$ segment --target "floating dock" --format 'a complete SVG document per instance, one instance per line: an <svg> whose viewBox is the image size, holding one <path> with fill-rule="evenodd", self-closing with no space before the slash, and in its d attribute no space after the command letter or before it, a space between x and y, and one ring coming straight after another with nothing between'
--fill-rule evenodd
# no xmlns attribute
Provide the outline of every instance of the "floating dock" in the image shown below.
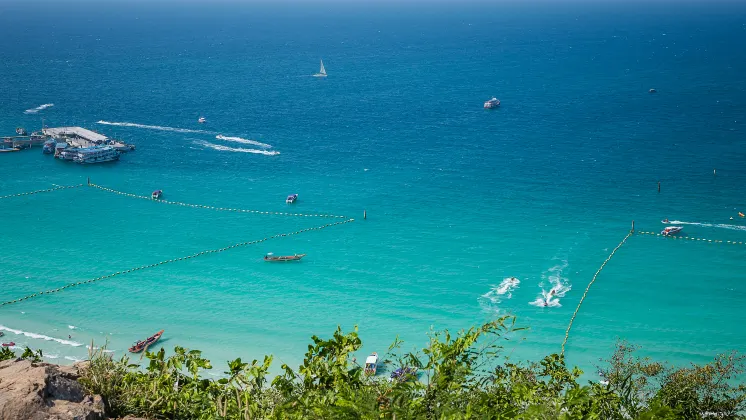
<svg viewBox="0 0 746 420"><path fill-rule="evenodd" d="M109 145L121 152L134 150L135 146L110 138L104 135L88 129L80 127L58 127L54 128L43 128L43 134L50 136L59 142L63 142L68 143L71 147L80 148L84 148L103 145Z"/></svg>

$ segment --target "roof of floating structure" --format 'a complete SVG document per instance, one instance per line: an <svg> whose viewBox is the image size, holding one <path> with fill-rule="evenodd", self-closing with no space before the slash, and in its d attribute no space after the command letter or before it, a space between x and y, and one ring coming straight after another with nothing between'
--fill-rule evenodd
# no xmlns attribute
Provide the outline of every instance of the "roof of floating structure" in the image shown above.
<svg viewBox="0 0 746 420"><path fill-rule="evenodd" d="M81 138L94 142L100 142L108 140L106 136L84 128L80 127L57 127L55 128L44 128L43 133L54 137L56 137L63 135L69 135L73 134Z"/></svg>

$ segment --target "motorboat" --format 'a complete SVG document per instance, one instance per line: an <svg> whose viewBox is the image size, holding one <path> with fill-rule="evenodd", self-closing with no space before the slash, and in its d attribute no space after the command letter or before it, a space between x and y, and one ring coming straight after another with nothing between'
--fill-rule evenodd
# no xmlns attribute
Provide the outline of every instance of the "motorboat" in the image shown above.
<svg viewBox="0 0 746 420"><path fill-rule="evenodd" d="M484 103L484 108L487 109L491 109L498 108L500 105L500 100L495 97L494 97Z"/></svg>
<svg viewBox="0 0 746 420"><path fill-rule="evenodd" d="M649 93L656 93L657 91L656 89L652 88L650 90L649 88Z"/></svg>
<svg viewBox="0 0 746 420"><path fill-rule="evenodd" d="M665 236L669 236L674 235L679 233L683 228L682 226L668 226L670 227L666 227L662 232L661 230L661 235Z"/></svg>
<svg viewBox="0 0 746 420"><path fill-rule="evenodd" d="M364 373L367 375L373 376L376 374L378 363L378 353L374 352L366 358L364 369Z"/></svg>
<svg viewBox="0 0 746 420"><path fill-rule="evenodd" d="M55 152L56 144L56 140L50 139L44 142L42 150L43 154L52 154Z"/></svg>
<svg viewBox="0 0 746 420"><path fill-rule="evenodd" d="M146 349L150 346L156 343L161 337L164 331L163 329L152 336L143 341L136 342L133 346L129 348L129 352L138 353Z"/></svg>
<svg viewBox="0 0 746 420"><path fill-rule="evenodd" d="M162 190L157 190L153 192L152 191L151 198L155 200L157 199L161 199L163 192Z"/></svg>
<svg viewBox="0 0 746 420"><path fill-rule="evenodd" d="M27 136L28 134L26 130L22 127L17 127L15 131L20 136Z"/></svg>
<svg viewBox="0 0 746 420"><path fill-rule="evenodd" d="M2 346L5 347L10 347L15 346L15 343L14 342L11 342L7 343L2 343Z"/></svg>
<svg viewBox="0 0 746 420"><path fill-rule="evenodd" d="M662 220L661 223L665 224L669 224L670 223L669 219L666 218Z"/></svg>
<svg viewBox="0 0 746 420"><path fill-rule="evenodd" d="M289 195L286 199L286 203L295 203L295 200L296 202L298 198L298 194L291 194L293 195Z"/></svg>
<svg viewBox="0 0 746 420"><path fill-rule="evenodd" d="M271 253L264 256L264 261L271 262L281 262L298 261L302 259L307 254L296 254L288 256L275 256Z"/></svg>
<svg viewBox="0 0 746 420"><path fill-rule="evenodd" d="M204 117L199 117L198 119L198 123L202 124L206 123L206 118Z"/></svg>

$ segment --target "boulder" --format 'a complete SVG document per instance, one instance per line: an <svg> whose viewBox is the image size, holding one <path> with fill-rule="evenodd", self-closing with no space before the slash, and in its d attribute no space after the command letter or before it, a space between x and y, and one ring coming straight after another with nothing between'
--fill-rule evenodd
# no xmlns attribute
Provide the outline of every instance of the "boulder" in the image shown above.
<svg viewBox="0 0 746 420"><path fill-rule="evenodd" d="M0 420L16 420L20 419L37 420L96 420L105 419L103 399L99 396L87 396L78 381L81 369L86 365L61 366L45 363L33 363L28 360L15 359L0 362Z"/></svg>

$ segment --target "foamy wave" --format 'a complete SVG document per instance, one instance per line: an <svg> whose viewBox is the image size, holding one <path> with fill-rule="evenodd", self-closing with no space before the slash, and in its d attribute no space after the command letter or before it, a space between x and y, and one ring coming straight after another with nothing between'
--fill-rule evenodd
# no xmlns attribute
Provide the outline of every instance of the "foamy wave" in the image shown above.
<svg viewBox="0 0 746 420"><path fill-rule="evenodd" d="M51 354L47 354L42 357L49 359L58 359L59 357L59 355Z"/></svg>
<svg viewBox="0 0 746 420"><path fill-rule="evenodd" d="M669 221L669 224L687 225L691 225L705 227L726 229L742 231L746 231L746 226L741 225L721 224L702 223L673 220L674 221Z"/></svg>
<svg viewBox="0 0 746 420"><path fill-rule="evenodd" d="M77 327L72 325L68 325L68 328L72 330L76 329Z"/></svg>
<svg viewBox="0 0 746 420"><path fill-rule="evenodd" d="M49 104L43 104L35 108L25 110L24 113L27 114L35 114L43 110L51 107L55 105L51 103L47 103Z"/></svg>
<svg viewBox="0 0 746 420"><path fill-rule="evenodd" d="M484 309L491 312L495 312L499 311L497 305L501 303L504 297L508 299L512 298L512 292L520 285L520 279L513 277L509 277L504 279L498 286L493 286L493 288L485 294L481 295L479 299L480 305Z"/></svg>
<svg viewBox="0 0 746 420"><path fill-rule="evenodd" d="M37 339L41 339L47 341L54 341L58 343L71 346L76 347L82 346L84 344L78 342L51 337L44 335L18 330L13 329L0 325L0 330L2 330L13 333L17 335L23 335L27 337Z"/></svg>
<svg viewBox="0 0 746 420"><path fill-rule="evenodd" d="M147 125L128 122L119 122L97 121L98 124L115 126L130 127L163 131L177 132L182 133L204 133L211 134L212 132L203 130L199 130L182 128L169 127L163 126Z"/></svg>
<svg viewBox="0 0 746 420"><path fill-rule="evenodd" d="M272 148L272 145L267 144L259 142L254 140L246 139L239 137L233 137L221 135L217 135L215 139L244 144L248 144L257 146L265 148Z"/></svg>
<svg viewBox="0 0 746 420"><path fill-rule="evenodd" d="M281 153L277 151L271 151L255 149L238 148L234 148L215 144L204 141L198 141L194 144L198 144L204 147L211 148L215 150L222 151L236 152L247 153L260 154L270 156L278 155Z"/></svg>
<svg viewBox="0 0 746 420"><path fill-rule="evenodd" d="M64 356L64 359L75 362L79 362L83 360L75 357L69 356Z"/></svg>
<svg viewBox="0 0 746 420"><path fill-rule="evenodd" d="M544 280L539 285L542 290L535 300L528 304L540 307L561 307L560 299L564 297L572 288L571 284L568 278L563 276L563 271L568 267L568 262L565 260L547 270L542 276L545 280L549 282L549 290L546 290Z"/></svg>

